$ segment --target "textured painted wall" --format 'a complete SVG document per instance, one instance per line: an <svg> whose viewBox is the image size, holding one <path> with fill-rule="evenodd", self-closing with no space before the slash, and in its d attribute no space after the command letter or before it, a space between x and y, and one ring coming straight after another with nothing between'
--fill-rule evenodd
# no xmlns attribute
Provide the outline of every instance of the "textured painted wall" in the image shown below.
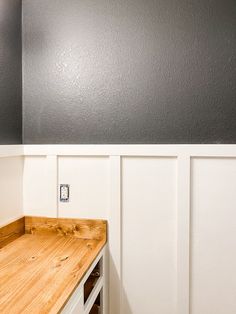
<svg viewBox="0 0 236 314"><path fill-rule="evenodd" d="M236 0L230 0L105 0L23 0L23 52L24 96L23 100L24 114L24 143L236 143L236 91L235 87L236 75Z"/></svg>
<svg viewBox="0 0 236 314"><path fill-rule="evenodd" d="M0 0L0 144L16 144L21 143L22 137L22 95L21 78L22 74L21 67L21 0Z"/></svg>

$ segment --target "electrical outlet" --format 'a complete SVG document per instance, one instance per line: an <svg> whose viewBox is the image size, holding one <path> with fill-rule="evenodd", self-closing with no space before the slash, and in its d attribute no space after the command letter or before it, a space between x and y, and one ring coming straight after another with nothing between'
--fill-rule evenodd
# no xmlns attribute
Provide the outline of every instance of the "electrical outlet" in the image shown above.
<svg viewBox="0 0 236 314"><path fill-rule="evenodd" d="M63 202L69 202L69 194L70 186L67 184L60 184L60 201Z"/></svg>

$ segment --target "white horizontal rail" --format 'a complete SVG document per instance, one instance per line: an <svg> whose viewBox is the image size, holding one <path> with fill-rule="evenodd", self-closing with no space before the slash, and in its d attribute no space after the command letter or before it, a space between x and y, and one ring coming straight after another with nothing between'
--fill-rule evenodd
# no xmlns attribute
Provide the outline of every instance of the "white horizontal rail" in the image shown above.
<svg viewBox="0 0 236 314"><path fill-rule="evenodd" d="M156 144L154 145L24 145L24 155L45 155L82 156L110 156L114 155L123 156L149 156L172 157L176 157L183 154L195 157L236 157L236 144L228 145L215 145L193 145L189 144L183 145L162 145Z"/></svg>
<svg viewBox="0 0 236 314"><path fill-rule="evenodd" d="M171 157L176 157L183 154L193 157L217 157L228 158L236 156L236 144L226 145L209 144L195 145L188 144L184 145L162 145L157 144L151 145L85 145L78 144L72 145L53 145L0 145L0 157L29 156L44 156L48 155L77 156L116 156L148 156Z"/></svg>

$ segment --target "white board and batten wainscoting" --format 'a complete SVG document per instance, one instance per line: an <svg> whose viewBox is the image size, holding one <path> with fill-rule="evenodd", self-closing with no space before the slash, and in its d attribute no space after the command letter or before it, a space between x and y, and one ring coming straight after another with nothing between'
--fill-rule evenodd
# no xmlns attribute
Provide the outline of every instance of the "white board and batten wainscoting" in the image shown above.
<svg viewBox="0 0 236 314"><path fill-rule="evenodd" d="M109 314L236 314L236 164L236 145L24 145L22 146L1 146L0 151L1 190L0 213L0 223L4 223L21 215L60 217L99 218L108 219L109 226ZM70 184L70 201L62 204L59 200L59 184Z"/></svg>

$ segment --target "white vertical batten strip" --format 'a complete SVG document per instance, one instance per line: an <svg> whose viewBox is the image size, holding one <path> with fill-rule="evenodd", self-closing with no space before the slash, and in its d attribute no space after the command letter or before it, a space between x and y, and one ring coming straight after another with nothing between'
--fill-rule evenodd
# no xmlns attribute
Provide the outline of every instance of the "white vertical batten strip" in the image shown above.
<svg viewBox="0 0 236 314"><path fill-rule="evenodd" d="M48 155L46 156L47 160L47 178L48 195L50 195L51 196L47 199L49 200L48 207L52 213L52 217L58 217L58 175L57 156L55 155Z"/></svg>
<svg viewBox="0 0 236 314"><path fill-rule="evenodd" d="M190 284L190 155L186 154L180 154L178 157L178 166L177 189L177 314L189 314L190 290L189 292Z"/></svg>
<svg viewBox="0 0 236 314"><path fill-rule="evenodd" d="M109 225L109 250L110 254L109 259L109 294L110 298L109 303L109 313L116 314L121 314L121 160L120 156L110 156L111 181L110 188L111 186L110 195L111 198L110 203L111 204L108 217Z"/></svg>

